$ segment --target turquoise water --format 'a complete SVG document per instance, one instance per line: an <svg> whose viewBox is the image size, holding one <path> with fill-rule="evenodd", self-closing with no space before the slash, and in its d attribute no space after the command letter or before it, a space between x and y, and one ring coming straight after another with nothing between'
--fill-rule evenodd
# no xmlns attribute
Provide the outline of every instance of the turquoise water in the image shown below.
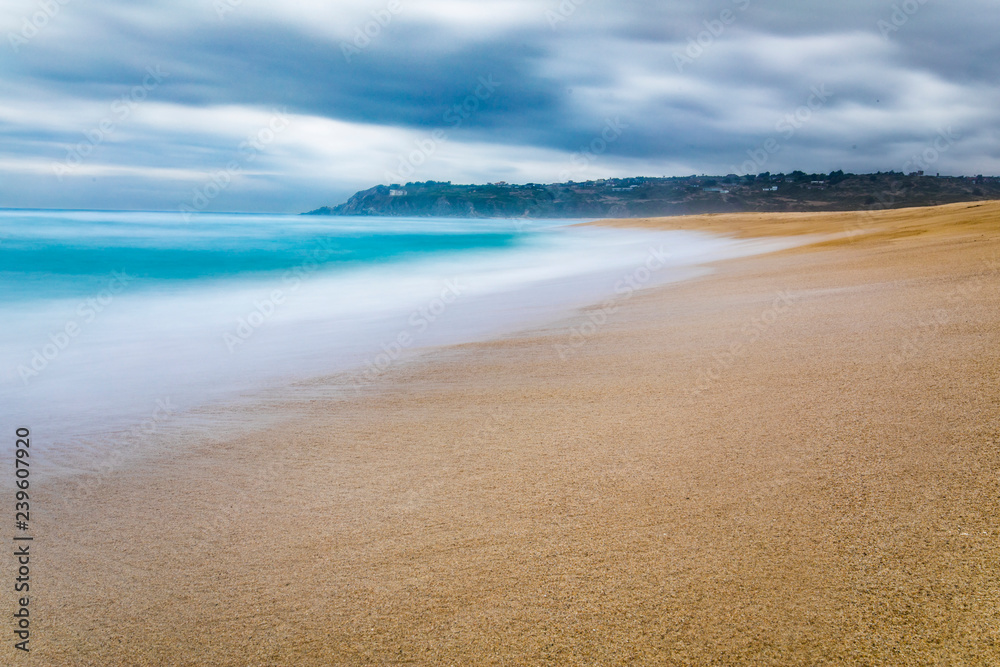
<svg viewBox="0 0 1000 667"><path fill-rule="evenodd" d="M146 287L188 281L234 278L266 278L268 273L279 273L310 263L328 271L381 263L405 261L475 250L492 250L516 247L523 236L510 221L403 220L393 219L374 221L370 218L321 218L301 216L206 215L186 224L177 213L0 211L0 289L7 299L29 300L87 295L115 270L138 278ZM18 289L30 280L31 290Z"/></svg>
<svg viewBox="0 0 1000 667"><path fill-rule="evenodd" d="M24 424L55 453L113 451L136 426L161 419L166 405L170 424L182 423L185 414L205 406L223 406L241 396L278 396L283 389L310 378L329 377L354 389L376 382L421 351L438 346L484 339L556 321L578 307L608 299L625 300L636 289L696 275L700 263L772 249L768 246L686 232L649 232L570 226L571 221L353 218L259 215L199 215L188 221L173 213L0 210L0 427L7 433Z"/></svg>

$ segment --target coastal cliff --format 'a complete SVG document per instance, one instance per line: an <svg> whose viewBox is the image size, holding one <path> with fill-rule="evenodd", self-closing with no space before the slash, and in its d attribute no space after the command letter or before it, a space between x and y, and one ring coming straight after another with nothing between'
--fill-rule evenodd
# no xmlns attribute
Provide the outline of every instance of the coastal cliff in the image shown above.
<svg viewBox="0 0 1000 667"><path fill-rule="evenodd" d="M479 217L569 218L666 216L705 213L870 210L936 205L966 201L1000 199L1000 178L931 176L893 172L859 175L837 172L826 174L762 174L755 176L699 176L664 178L641 177L547 184L510 184L503 182L480 185L455 185L449 182L426 181L395 185L379 185L356 193L343 204L311 210L308 215Z"/></svg>

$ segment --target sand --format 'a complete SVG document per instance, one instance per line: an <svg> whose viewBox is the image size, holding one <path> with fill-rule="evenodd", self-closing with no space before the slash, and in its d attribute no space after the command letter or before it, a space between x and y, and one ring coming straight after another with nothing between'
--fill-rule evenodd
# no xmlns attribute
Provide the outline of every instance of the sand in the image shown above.
<svg viewBox="0 0 1000 667"><path fill-rule="evenodd" d="M608 223L661 228L704 229L745 236L852 232L824 244L716 264L708 277L640 292L605 317L595 310L503 340L444 349L395 368L363 395L337 391L335 378L308 399L261 407L279 422L240 437L197 438L86 483L53 479L38 495L34 650L28 660L4 646L5 663L52 665L618 665L991 665L1000 659L1000 202L867 214L708 216Z"/></svg>

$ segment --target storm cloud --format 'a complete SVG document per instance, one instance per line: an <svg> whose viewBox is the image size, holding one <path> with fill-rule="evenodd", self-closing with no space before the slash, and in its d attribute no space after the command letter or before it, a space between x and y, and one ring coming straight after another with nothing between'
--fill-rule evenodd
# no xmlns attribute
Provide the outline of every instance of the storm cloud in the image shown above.
<svg viewBox="0 0 1000 667"><path fill-rule="evenodd" d="M355 190L395 179L544 182L617 176L768 171L898 171L925 165L930 171L957 174L1000 173L999 17L993 2L922 0L799 2L720 0L710 2L570 0L379 0L368 2L229 0L125 1L9 0L0 12L0 206L276 211L295 212L342 201Z"/></svg>

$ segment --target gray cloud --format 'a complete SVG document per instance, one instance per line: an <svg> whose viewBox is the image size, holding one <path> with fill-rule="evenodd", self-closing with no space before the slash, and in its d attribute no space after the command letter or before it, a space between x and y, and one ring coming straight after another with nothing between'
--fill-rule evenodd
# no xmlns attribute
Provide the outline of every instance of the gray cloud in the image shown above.
<svg viewBox="0 0 1000 667"><path fill-rule="evenodd" d="M939 163L943 173L998 171L997 103L998 17L988 1L798 2L723 0L702 3L582 1L475 4L464 13L435 2L402 8L360 48L351 41L388 3L335 3L337 12L295 4L237 3L221 18L210 3L148 1L140 3L106 2L98 8L70 3L38 34L0 61L0 161L0 205L174 207L202 178L185 172L211 172L238 156L241 137L209 119L243 109L261 113L279 106L298 119L297 142L271 145L211 207L292 211L330 201L363 186L434 129L445 129L456 156L488 144L493 165L461 165L433 155L423 173L458 180L485 173L522 174L534 180L552 180L614 120L628 128L595 157L592 167L612 173L631 168L723 172L742 165L770 138L781 146L761 170L896 170L946 127L960 137ZM62 161L85 134L113 112L111 105L142 83L150 66L170 74L88 157L87 167L58 180L43 164ZM448 113L475 93L483 76L498 87L466 114ZM357 161L335 184L323 182L323 150L330 161ZM7 8L3 24L9 41L33 2ZM304 134L310 119L326 119L325 134L311 146ZM344 148L356 133L361 127L379 148ZM201 125L187 128L175 118L186 111Z"/></svg>

